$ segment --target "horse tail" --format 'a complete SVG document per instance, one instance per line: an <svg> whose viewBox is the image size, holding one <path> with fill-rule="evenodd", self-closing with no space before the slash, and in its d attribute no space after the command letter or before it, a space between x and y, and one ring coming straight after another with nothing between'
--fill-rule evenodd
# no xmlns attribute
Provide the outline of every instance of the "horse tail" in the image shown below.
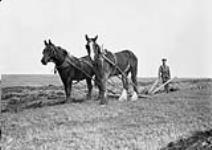
<svg viewBox="0 0 212 150"><path fill-rule="evenodd" d="M138 59L133 52L130 52L130 65L131 79L135 86L134 85L134 90L137 94L138 93L137 84L137 80L138 66Z"/></svg>

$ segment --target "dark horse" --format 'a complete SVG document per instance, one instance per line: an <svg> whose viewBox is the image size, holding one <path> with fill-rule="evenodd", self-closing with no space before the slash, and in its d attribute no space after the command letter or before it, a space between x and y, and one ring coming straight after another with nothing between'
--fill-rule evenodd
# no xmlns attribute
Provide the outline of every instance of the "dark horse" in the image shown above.
<svg viewBox="0 0 212 150"><path fill-rule="evenodd" d="M99 89L100 91L99 95L101 99L100 104L104 104L107 103L106 92L107 84L107 80L112 76L118 75L122 75L123 88L124 88L120 97L119 98L120 101L126 100L128 96L128 81L127 77L130 72L131 74L131 79L133 84L134 90L134 91L131 98L133 100L137 100L138 96L137 97L138 92L137 87L137 68L138 62L137 58L133 52L129 50L124 50L113 54L113 53L107 50L101 50L100 46L98 45L96 41L98 37L97 35L95 38L90 38L86 35L85 37L87 42L86 47L88 54L93 62L95 70L96 77L100 85Z"/></svg>
<svg viewBox="0 0 212 150"><path fill-rule="evenodd" d="M88 64L92 62L91 61L89 56L82 57L79 59L73 56L69 56L67 51L64 49L58 46L55 46L49 39L49 43L48 43L45 41L44 40L45 47L43 51L43 56L41 60L42 64L45 65L49 62L54 62L58 71L64 86L66 95L66 101L70 99L71 92L72 86L72 81L79 81L85 79L86 79L88 90L87 98L90 99L91 97L92 86L91 77L94 75L93 68ZM84 62L86 61L87 63ZM76 67L77 65L77 69Z"/></svg>

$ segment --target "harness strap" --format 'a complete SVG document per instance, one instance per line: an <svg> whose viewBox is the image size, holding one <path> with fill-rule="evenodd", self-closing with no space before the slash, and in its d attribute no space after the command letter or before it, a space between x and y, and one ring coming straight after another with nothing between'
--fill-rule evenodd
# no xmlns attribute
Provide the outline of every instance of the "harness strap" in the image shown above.
<svg viewBox="0 0 212 150"><path fill-rule="evenodd" d="M60 66L56 66L57 69L65 68L69 66L70 58L69 57L74 57L72 56L67 57L69 56L66 56L63 62Z"/></svg>
<svg viewBox="0 0 212 150"><path fill-rule="evenodd" d="M104 60L105 60L111 64L111 65L115 67L114 71L112 72L115 72L117 68L117 58L115 54L111 52L110 53L112 54L114 61L113 63L113 60L109 59L106 55L106 53L108 53L107 49L106 51L105 49L104 52L102 54L103 57L101 58L103 58L102 63L102 65Z"/></svg>
<svg viewBox="0 0 212 150"><path fill-rule="evenodd" d="M89 74L84 71L81 68L78 67L72 63L71 65L73 65L76 68L85 74L86 76L89 77L91 80L93 80L94 82L97 83L98 85L100 85L100 82L97 81L93 79ZM81 60L82 62L84 62L90 66L93 67L93 65L88 62L88 61L85 60ZM109 89L106 90L112 93L115 94L115 92ZM71 63L71 62L70 62ZM94 70L94 69L93 69ZM94 71L95 72L95 71ZM78 83L78 82L77 83Z"/></svg>
<svg viewBox="0 0 212 150"><path fill-rule="evenodd" d="M125 74L130 68L130 64L128 64L124 71Z"/></svg>
<svg viewBox="0 0 212 150"><path fill-rule="evenodd" d="M114 60L115 67L114 72L115 73L116 72L117 64L117 58L115 54L111 52L113 56Z"/></svg>
<svg viewBox="0 0 212 150"><path fill-rule="evenodd" d="M93 67L94 67L92 63L91 63L86 60L84 60L80 58L80 60L79 58L80 62L86 63L88 65L93 69Z"/></svg>
<svg viewBox="0 0 212 150"><path fill-rule="evenodd" d="M115 65L117 65L117 58L115 54L111 52L113 56Z"/></svg>
<svg viewBox="0 0 212 150"><path fill-rule="evenodd" d="M57 66L56 65L57 70L59 67L60 69L63 68L69 67L69 65L71 65L82 72L83 73L88 77L99 85L101 84L99 82L94 80L90 75L81 68L77 66L74 62L69 59L71 58L66 57L63 63L61 64L63 65ZM90 66L94 71L93 66L93 65L87 61L86 60L82 60L82 59L79 61L84 62ZM110 92L114 94L116 94L112 91L113 90L108 89L106 90ZM73 84L76 84L81 81L78 81Z"/></svg>

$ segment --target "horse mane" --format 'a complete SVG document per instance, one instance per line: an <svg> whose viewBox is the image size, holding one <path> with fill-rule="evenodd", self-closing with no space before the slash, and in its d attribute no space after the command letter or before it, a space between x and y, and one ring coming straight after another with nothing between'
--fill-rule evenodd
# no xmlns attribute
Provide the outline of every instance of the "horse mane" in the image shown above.
<svg viewBox="0 0 212 150"><path fill-rule="evenodd" d="M61 51L65 51L68 55L68 51L60 46L56 46L56 50L57 49Z"/></svg>
<svg viewBox="0 0 212 150"><path fill-rule="evenodd" d="M66 52L67 54L68 59L72 60L70 61L80 62L79 58L75 57L76 56L72 55L65 49L60 46L57 46L57 50L58 49Z"/></svg>

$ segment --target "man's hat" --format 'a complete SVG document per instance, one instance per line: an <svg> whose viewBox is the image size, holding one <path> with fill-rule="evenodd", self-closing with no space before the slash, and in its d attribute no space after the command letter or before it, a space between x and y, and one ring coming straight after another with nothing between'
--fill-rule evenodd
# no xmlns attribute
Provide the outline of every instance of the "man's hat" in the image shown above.
<svg viewBox="0 0 212 150"><path fill-rule="evenodd" d="M167 61L167 59L165 58L163 58L162 61Z"/></svg>

